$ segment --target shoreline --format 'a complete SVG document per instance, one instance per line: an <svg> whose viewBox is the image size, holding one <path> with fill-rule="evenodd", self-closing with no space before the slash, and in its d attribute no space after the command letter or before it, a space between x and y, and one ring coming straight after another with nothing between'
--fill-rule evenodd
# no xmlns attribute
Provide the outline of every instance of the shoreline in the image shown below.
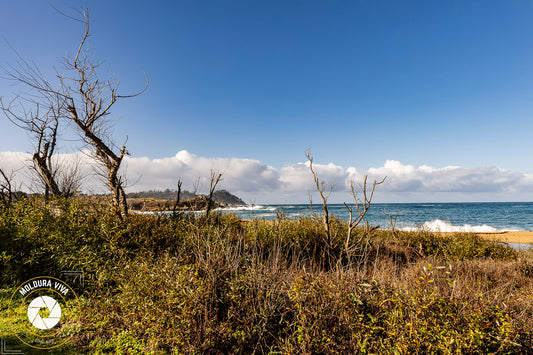
<svg viewBox="0 0 533 355"><path fill-rule="evenodd" d="M488 240L507 243L520 244L533 244L533 231L503 231L499 232L493 232L473 233L480 237Z"/></svg>
<svg viewBox="0 0 533 355"><path fill-rule="evenodd" d="M437 235L448 235L452 236L465 233L475 235L483 239L496 242L515 244L528 244L533 245L533 231L508 231L486 232L455 231L428 231ZM415 230L411 232L417 232ZM397 229L400 231L402 229Z"/></svg>
<svg viewBox="0 0 533 355"><path fill-rule="evenodd" d="M484 239L497 242L517 244L533 244L533 231L514 231L509 231L486 232L452 231L441 231L443 232L433 231L433 233L447 235L445 234L471 233ZM248 209L253 210L262 206L259 205L233 206L223 206L215 207L212 211L232 211L244 209ZM132 209L131 211L135 213L146 214L155 214L163 212L173 212L168 210L154 210L150 209L138 210ZM196 210L184 210L182 209L175 212L188 213L200 213L204 211L202 209ZM246 218L238 217L243 221L249 222L250 220ZM276 220L267 220L270 222L274 222Z"/></svg>
<svg viewBox="0 0 533 355"><path fill-rule="evenodd" d="M500 231L496 232L432 232L436 234L447 235L454 235L464 233L473 234L486 240L503 243L518 244L528 244L533 245L533 231Z"/></svg>

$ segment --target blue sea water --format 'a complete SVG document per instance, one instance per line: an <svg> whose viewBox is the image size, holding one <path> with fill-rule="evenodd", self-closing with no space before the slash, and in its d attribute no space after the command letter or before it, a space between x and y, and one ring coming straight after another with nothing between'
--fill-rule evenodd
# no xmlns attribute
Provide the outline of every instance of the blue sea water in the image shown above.
<svg viewBox="0 0 533 355"><path fill-rule="evenodd" d="M429 230L445 232L450 231L480 232L517 231L533 230L533 202L494 202L490 203L373 203L365 219L372 225L377 225L385 229L390 228L389 217L396 218L395 227L399 229L411 230L423 227ZM238 216L247 219L256 219L276 220L278 211L283 211L286 217L296 219L313 212L308 204L297 204L295 205L261 205L229 209ZM330 204L329 209L330 213L341 219L349 219L348 211L343 204ZM313 209L315 213L322 213L322 205L314 204Z"/></svg>

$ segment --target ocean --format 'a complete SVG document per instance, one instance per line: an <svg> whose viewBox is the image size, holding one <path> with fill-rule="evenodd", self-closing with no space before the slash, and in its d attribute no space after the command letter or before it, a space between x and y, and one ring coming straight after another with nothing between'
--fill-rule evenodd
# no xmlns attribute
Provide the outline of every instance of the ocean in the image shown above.
<svg viewBox="0 0 533 355"><path fill-rule="evenodd" d="M533 231L533 202L493 202L491 203L376 203L372 204L365 219L372 225L386 229L390 228L389 216L396 219L396 229L413 230L421 227L431 231L452 232L460 231L467 232ZM281 205L260 205L227 209L225 210L245 219L255 219L276 220L278 211L283 211L284 215L293 220L312 213L309 204ZM330 213L341 219L349 219L348 211L343 204L332 204L328 206ZM318 204L313 204L314 213L322 213L322 206Z"/></svg>

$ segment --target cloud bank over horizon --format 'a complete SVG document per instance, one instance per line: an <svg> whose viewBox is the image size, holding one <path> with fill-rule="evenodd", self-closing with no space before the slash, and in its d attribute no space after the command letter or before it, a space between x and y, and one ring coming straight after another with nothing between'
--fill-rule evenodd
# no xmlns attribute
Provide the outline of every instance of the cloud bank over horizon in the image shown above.
<svg viewBox="0 0 533 355"><path fill-rule="evenodd" d="M474 201L533 201L533 173L505 170L495 166L471 167L450 166L444 167L433 167L425 165L417 167L394 160L388 160L380 167L373 167L366 170L355 167L343 167L334 163L319 164L315 158L314 166L321 180L325 180L327 184L335 184L334 191L329 201L333 203L348 202L352 199L348 192L351 180L361 184L366 174L369 182L387 177L385 182L376 189L375 202L431 202ZM175 189L179 177L183 182L183 188L191 191L196 189L201 193L205 193L209 186L210 171L223 172L223 180L219 186L235 194L250 203L264 204L269 203L308 203L308 190L313 193L313 201L318 203L318 198L314 192L314 185L308 162L299 162L283 166L277 169L258 160L237 158L228 159L222 158L199 157L185 150L181 150L175 156L153 159L142 157L127 157L123 162L122 173L126 176L128 184L127 191ZM39 191L38 186L32 181L31 164L31 154L18 152L0 152L0 168L7 173L13 172L17 186L26 191ZM58 158L66 168L79 161L86 177L83 182L82 191L97 193L106 192L104 182L94 174L95 164L86 153L59 154Z"/></svg>

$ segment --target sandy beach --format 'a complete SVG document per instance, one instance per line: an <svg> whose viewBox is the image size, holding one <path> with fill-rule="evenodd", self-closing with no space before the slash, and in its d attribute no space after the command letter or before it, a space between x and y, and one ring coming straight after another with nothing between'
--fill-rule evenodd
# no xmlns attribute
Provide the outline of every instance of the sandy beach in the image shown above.
<svg viewBox="0 0 533 355"><path fill-rule="evenodd" d="M505 231L507 232L483 233L475 233L480 237L495 241L505 242L510 243L533 244L533 231Z"/></svg>

